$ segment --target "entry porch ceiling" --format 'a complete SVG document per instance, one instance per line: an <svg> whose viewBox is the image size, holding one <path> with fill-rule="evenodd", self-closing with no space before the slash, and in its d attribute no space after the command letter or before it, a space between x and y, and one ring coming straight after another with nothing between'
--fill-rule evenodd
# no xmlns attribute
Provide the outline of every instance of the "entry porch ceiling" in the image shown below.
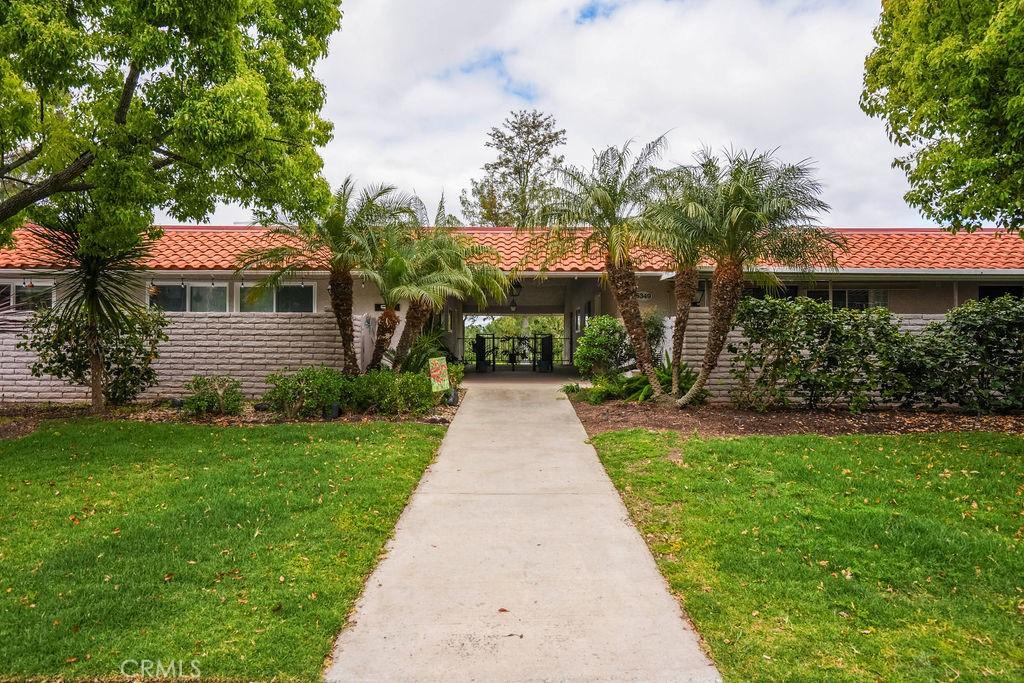
<svg viewBox="0 0 1024 683"><path fill-rule="evenodd" d="M516 314L560 314L564 312L567 294L573 280L569 278L560 278L538 279L521 279L522 288L516 299ZM482 309L472 301L465 302L463 308L465 314L484 314L495 315L512 313L510 306L512 297L510 293L505 299L489 301L487 306Z"/></svg>

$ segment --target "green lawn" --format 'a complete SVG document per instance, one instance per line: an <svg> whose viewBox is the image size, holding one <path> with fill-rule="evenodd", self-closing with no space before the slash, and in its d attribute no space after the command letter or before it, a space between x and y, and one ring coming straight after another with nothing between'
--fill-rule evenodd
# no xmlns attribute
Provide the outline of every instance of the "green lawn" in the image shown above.
<svg viewBox="0 0 1024 683"><path fill-rule="evenodd" d="M30 437L0 443L0 678L117 676L123 660L183 661L186 674L195 659L204 677L317 681L326 655L409 496L436 451L444 429L435 426L389 423L286 425L239 428L78 420L45 423Z"/></svg>
<svg viewBox="0 0 1024 683"><path fill-rule="evenodd" d="M601 434L593 439L602 461L655 554L659 566L694 621L726 679L869 680L1024 679L1024 438L990 434L952 434L829 438L809 436L698 440L672 434L634 430Z"/></svg>

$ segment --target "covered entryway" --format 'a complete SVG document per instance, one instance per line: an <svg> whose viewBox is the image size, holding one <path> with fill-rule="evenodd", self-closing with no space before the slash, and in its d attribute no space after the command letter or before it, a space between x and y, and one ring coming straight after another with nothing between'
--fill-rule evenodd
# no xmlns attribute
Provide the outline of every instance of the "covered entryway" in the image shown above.
<svg viewBox="0 0 1024 683"><path fill-rule="evenodd" d="M574 349L588 319L601 313L602 293L598 273L579 275L524 276L516 280L504 301L492 301L485 307L478 307L473 301L462 304L458 323L452 333L453 350L466 365L467 372L486 373L502 372L571 374Z"/></svg>

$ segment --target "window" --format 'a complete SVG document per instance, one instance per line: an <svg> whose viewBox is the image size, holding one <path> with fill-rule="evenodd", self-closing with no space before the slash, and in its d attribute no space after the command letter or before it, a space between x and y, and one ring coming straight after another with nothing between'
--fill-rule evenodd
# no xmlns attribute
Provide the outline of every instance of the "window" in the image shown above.
<svg viewBox="0 0 1024 683"><path fill-rule="evenodd" d="M1006 295L1010 295L1018 297L1024 297L1024 286L1000 285L992 285L988 286L979 286L979 294L978 298L981 300L995 299Z"/></svg>
<svg viewBox="0 0 1024 683"><path fill-rule="evenodd" d="M871 307L888 307L888 290L880 289L832 289L832 304L834 308L845 308L861 310ZM807 297L819 301L829 301L829 293L827 289L808 290Z"/></svg>
<svg viewBox="0 0 1024 683"><path fill-rule="evenodd" d="M748 296L759 299L763 299L769 296L778 299L794 299L798 294L799 288L795 285L788 285L778 288L770 288L751 286L744 287L744 296Z"/></svg>
<svg viewBox="0 0 1024 683"><path fill-rule="evenodd" d="M150 287L150 305L161 309L168 312L183 312L187 310L187 285L181 284L175 284L171 285L154 285Z"/></svg>
<svg viewBox="0 0 1024 683"><path fill-rule="evenodd" d="M150 305L168 312L227 312L227 283L202 284L198 283L153 284L149 289L150 295Z"/></svg>
<svg viewBox="0 0 1024 683"><path fill-rule="evenodd" d="M212 285L189 285L189 312L227 312L227 285L210 284Z"/></svg>
<svg viewBox="0 0 1024 683"><path fill-rule="evenodd" d="M698 280L698 286L693 299L691 306L699 308L708 308L708 302L709 280Z"/></svg>
<svg viewBox="0 0 1024 683"><path fill-rule="evenodd" d="M239 291L239 312L274 312L275 292L271 289L265 289L261 291L254 287L248 286L240 286Z"/></svg>
<svg viewBox="0 0 1024 683"><path fill-rule="evenodd" d="M275 289L266 289L259 291L256 287L246 286L239 286L239 312L314 312L314 286L301 285L283 285Z"/></svg>
<svg viewBox="0 0 1024 683"><path fill-rule="evenodd" d="M0 313L15 311L31 311L43 308L49 308L53 306L54 288L52 281L42 282L28 280L20 283L0 283Z"/></svg>
<svg viewBox="0 0 1024 683"><path fill-rule="evenodd" d="M276 308L277 312L313 312L314 308L314 289L312 285L286 285L279 287L276 291Z"/></svg>

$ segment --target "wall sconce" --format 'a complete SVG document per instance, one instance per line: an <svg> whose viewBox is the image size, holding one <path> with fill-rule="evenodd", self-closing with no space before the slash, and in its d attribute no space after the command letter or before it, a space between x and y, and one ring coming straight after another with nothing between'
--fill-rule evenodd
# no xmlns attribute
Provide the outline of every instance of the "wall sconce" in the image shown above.
<svg viewBox="0 0 1024 683"><path fill-rule="evenodd" d="M517 303L515 299L516 298L513 298L510 303L509 307L511 312L515 313L517 310Z"/></svg>

